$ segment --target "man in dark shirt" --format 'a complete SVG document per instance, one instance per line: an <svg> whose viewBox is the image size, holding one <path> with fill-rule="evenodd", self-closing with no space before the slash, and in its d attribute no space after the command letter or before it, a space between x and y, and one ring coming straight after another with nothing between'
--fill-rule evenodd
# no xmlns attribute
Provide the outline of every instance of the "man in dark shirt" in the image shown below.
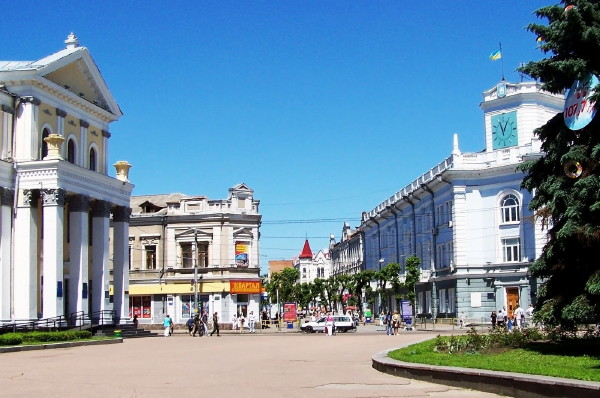
<svg viewBox="0 0 600 398"><path fill-rule="evenodd" d="M214 312L213 317L213 330L210 334L211 337L216 331L217 336L220 337L219 330L218 316L217 312Z"/></svg>

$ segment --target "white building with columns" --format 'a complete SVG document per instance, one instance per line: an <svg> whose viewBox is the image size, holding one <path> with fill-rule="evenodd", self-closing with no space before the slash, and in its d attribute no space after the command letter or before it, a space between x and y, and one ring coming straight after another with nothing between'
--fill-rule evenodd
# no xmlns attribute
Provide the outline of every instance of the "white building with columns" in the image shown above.
<svg viewBox="0 0 600 398"><path fill-rule="evenodd" d="M125 162L117 162L117 179L108 175L109 125L123 116L87 48L81 47L75 35L70 34L65 42L66 48L44 58L33 61L0 61L0 301L0 322L62 317L77 313L88 318L99 316L100 312L114 310L114 316L124 322L128 317L128 247L129 203L133 185L129 183L127 175L130 165ZM109 225L111 215L115 229L111 240ZM112 282L113 297L111 304L109 290ZM111 282L110 268L115 273ZM109 259L109 251L115 254Z"/></svg>

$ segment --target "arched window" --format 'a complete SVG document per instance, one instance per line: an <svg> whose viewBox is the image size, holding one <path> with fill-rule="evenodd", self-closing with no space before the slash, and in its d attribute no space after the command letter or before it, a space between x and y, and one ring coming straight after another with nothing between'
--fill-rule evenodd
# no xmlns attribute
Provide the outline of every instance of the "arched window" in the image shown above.
<svg viewBox="0 0 600 398"><path fill-rule="evenodd" d="M67 160L72 163L75 164L76 156L76 149L74 139L70 138L69 140L68 138L67 151Z"/></svg>
<svg viewBox="0 0 600 398"><path fill-rule="evenodd" d="M41 151L40 155L40 159L43 160L48 154L48 146L47 142L43 139L49 136L50 132L47 128L44 128L42 132Z"/></svg>
<svg viewBox="0 0 600 398"><path fill-rule="evenodd" d="M519 200L514 194L510 194L501 199L501 211L502 223L520 222L520 205Z"/></svg>
<svg viewBox="0 0 600 398"><path fill-rule="evenodd" d="M93 147L91 147L89 151L89 169L93 171L97 171L97 158L96 149Z"/></svg>

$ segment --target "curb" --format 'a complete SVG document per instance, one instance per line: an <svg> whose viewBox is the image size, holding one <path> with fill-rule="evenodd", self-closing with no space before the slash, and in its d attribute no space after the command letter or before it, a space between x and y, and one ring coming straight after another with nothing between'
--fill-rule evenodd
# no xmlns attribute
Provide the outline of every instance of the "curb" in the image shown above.
<svg viewBox="0 0 600 398"><path fill-rule="evenodd" d="M114 339L82 341L64 342L58 343L42 344L36 345L16 346L0 347L0 354L4 353L15 352L30 351L51 349L64 348L68 348L89 345L97 345L112 344L123 343L123 338L118 338Z"/></svg>
<svg viewBox="0 0 600 398"><path fill-rule="evenodd" d="M395 376L441 384L519 398L573 397L582 398L595 398L600 397L600 382L593 382L545 376L467 368L429 365L405 362L392 359L387 356L392 349L372 355L372 367L381 372Z"/></svg>

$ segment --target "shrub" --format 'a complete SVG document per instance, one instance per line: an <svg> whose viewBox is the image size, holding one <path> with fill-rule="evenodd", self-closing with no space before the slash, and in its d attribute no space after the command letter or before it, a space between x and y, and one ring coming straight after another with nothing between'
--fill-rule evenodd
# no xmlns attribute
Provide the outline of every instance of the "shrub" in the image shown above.
<svg viewBox="0 0 600 398"><path fill-rule="evenodd" d="M7 334L0 335L0 346L5 346L18 345L22 344L23 340L23 335L20 333L5 333Z"/></svg>

